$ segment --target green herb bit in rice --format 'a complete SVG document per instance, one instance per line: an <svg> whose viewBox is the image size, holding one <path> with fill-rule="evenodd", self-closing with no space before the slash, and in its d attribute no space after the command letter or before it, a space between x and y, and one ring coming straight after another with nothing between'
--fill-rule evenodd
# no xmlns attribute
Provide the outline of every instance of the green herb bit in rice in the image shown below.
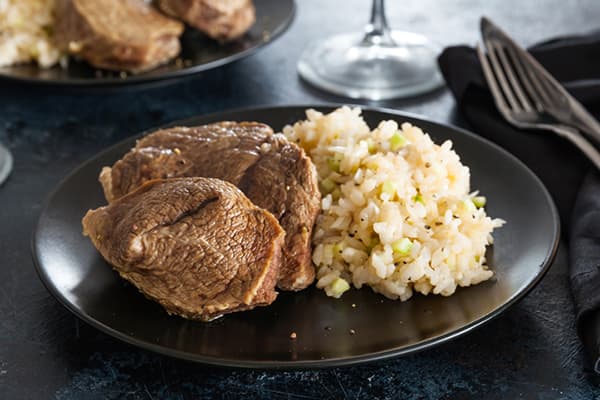
<svg viewBox="0 0 600 400"><path fill-rule="evenodd" d="M470 170L461 163L449 140L437 145L419 128L407 123L399 124L394 121L382 121L372 131L362 118L360 109L343 107L325 115L314 110L306 110L307 119L285 127L283 132L289 140L296 142L309 154L317 169L323 196L322 209L314 230L312 259L317 269L317 287L324 289L327 295L338 298L352 286L359 288L366 285L389 298L407 300L414 293L452 295L458 286L468 286L489 279L493 274L485 264L485 249L493 240L491 232L505 221L488 217L485 211L486 198L477 192L470 192Z"/></svg>

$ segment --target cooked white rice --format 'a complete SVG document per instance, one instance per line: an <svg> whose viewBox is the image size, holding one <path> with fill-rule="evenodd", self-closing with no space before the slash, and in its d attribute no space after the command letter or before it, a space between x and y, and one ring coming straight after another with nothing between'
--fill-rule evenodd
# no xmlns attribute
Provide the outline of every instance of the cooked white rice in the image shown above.
<svg viewBox="0 0 600 400"><path fill-rule="evenodd" d="M60 59L61 53L52 41L52 29L54 18L54 0L0 0L0 66L6 66L20 63L35 62L42 67L49 67L55 65Z"/></svg>
<svg viewBox="0 0 600 400"><path fill-rule="evenodd" d="M312 259L317 268L317 287L324 289L329 296L338 297L349 288L348 281L358 289L365 285L391 299L407 300L414 292L452 295L458 286L469 286L489 279L493 274L485 264L485 247L492 242L491 231L503 224L502 220L489 218L480 203L484 199L470 192L470 168L462 165L449 140L437 146L421 129L408 123L398 126L396 121L382 121L377 128L371 131L360 115L361 109L342 107L327 115L313 110L306 110L307 120L284 128L283 133L306 150L317 167L323 199L321 211L314 230Z"/></svg>

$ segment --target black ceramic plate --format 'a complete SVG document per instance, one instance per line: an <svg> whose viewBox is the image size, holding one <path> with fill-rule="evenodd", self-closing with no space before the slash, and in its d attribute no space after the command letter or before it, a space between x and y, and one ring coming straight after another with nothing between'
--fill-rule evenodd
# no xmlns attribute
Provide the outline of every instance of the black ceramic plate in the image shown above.
<svg viewBox="0 0 600 400"><path fill-rule="evenodd" d="M77 86L111 86L172 79L189 75L224 65L246 56L273 40L285 31L293 19L295 8L294 0L254 0L256 11L256 22L248 32L240 39L227 44L220 44L194 29L187 28L181 39L182 50L178 58L167 64L147 72L135 75L129 75L122 77L118 72L100 71L84 62L71 60L68 67L64 69L58 66L48 69L41 69L34 65L22 65L0 68L0 78L37 84Z"/></svg>
<svg viewBox="0 0 600 400"><path fill-rule="evenodd" d="M488 253L489 263L495 274L495 279L473 287L459 289L452 297L414 295L408 302L390 301L366 288L348 291L340 300L329 298L321 291L313 288L297 293L282 293L271 306L229 315L210 323L194 322L166 314L161 307L146 298L117 275L82 234L81 219L87 210L106 204L97 177L102 167L113 163L134 145L134 137L112 147L82 165L63 181L49 198L40 218L33 240L33 251L39 275L50 292L72 312L95 327L128 343L166 355L206 363L241 367L274 368L320 367L352 364L402 355L432 347L466 333L496 316L532 289L549 267L556 252L559 235L559 222L555 207L547 191L535 175L518 160L500 148L468 132L388 110L364 109L364 116L371 127L384 118L414 123L429 132L437 143L451 138L463 162L471 168L472 186L488 197L487 211L491 216L505 219L508 223L494 233L495 243ZM178 121L175 125L203 124L223 120L255 120L267 123L276 129L304 117L304 105L227 112ZM297 340L290 340L290 332L296 332Z"/></svg>

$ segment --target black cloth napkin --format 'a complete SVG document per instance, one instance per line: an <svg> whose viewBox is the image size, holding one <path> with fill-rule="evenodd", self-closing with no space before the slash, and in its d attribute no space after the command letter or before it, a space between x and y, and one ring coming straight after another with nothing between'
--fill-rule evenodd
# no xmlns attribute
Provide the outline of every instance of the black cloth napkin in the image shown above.
<svg viewBox="0 0 600 400"><path fill-rule="evenodd" d="M466 46L447 47L438 58L440 69L462 112L476 133L502 146L527 164L542 180L552 195L559 211L564 236L568 240L571 287L576 309L577 329L596 372L600 374L600 175L580 151L568 141L548 132L525 131L514 128L504 120L497 110L487 86L475 50ZM600 32L588 35L555 39L536 45L529 49L532 55L580 101L596 118L600 118Z"/></svg>

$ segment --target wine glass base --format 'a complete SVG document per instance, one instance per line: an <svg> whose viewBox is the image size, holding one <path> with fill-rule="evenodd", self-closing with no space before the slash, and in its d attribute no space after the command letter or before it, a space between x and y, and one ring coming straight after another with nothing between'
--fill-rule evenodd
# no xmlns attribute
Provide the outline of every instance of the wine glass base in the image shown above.
<svg viewBox="0 0 600 400"><path fill-rule="evenodd" d="M304 80L321 89L344 97L378 100L412 96L432 90L441 86L443 81L436 62L440 49L422 35L400 31L390 32L396 45L361 45L362 35L353 33L339 34L309 45L303 53L298 63L298 72Z"/></svg>
<svg viewBox="0 0 600 400"><path fill-rule="evenodd" d="M4 182L12 170L13 164L13 159L11 154L4 146L0 145L0 186Z"/></svg>

